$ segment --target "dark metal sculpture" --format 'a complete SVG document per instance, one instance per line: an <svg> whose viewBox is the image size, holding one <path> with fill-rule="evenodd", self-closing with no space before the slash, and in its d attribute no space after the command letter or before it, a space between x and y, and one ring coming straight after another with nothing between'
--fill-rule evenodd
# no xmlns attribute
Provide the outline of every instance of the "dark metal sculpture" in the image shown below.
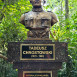
<svg viewBox="0 0 77 77"><path fill-rule="evenodd" d="M44 0L30 0L30 1L33 6L33 7L32 11L26 13L21 16L20 21L23 25L25 25L26 28L30 30L28 33L29 34L28 37L31 38L49 38L49 30L47 30L51 27L49 26L53 26L56 22L58 22L56 15L52 12L49 11L47 12L42 9L42 1L43 1L44 4L46 2ZM39 35L40 33L40 37Z"/></svg>

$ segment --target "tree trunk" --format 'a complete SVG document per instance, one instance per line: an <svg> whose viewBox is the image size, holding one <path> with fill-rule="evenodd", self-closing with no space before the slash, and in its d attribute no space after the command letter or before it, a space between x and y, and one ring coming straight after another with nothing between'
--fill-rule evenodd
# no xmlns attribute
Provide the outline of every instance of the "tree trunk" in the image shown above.
<svg viewBox="0 0 77 77"><path fill-rule="evenodd" d="M65 0L65 25L69 25L69 9L68 4L68 0ZM68 27L67 29L69 29Z"/></svg>
<svg viewBox="0 0 77 77"><path fill-rule="evenodd" d="M59 18L60 22L59 24L60 28L61 30L63 18L62 12L63 10L62 4L63 0L62 0L60 4L60 20Z"/></svg>

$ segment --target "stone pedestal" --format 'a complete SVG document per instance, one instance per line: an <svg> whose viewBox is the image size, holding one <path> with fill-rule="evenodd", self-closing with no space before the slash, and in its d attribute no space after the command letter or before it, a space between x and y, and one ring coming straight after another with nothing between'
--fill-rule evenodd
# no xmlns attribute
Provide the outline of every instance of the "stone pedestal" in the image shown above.
<svg viewBox="0 0 77 77"><path fill-rule="evenodd" d="M66 62L68 58L67 47L67 43L63 42L53 42L50 40L26 40L23 42L9 42L8 45L8 53L7 57L8 55L8 60L9 62L13 62L13 67L14 69L18 69L18 77L57 77L57 72L60 68L61 70L62 62ZM35 46L33 47L40 47L44 48L42 47L47 47L47 50L44 49L40 50L42 49L35 50L37 49L31 50L29 50L29 46L31 47ZM39 57L40 55L41 54L44 54L40 56L42 56L43 57ZM33 55L35 55L34 57L30 57ZM25 55L28 57L23 57ZM50 50L51 51L53 52L51 54ZM41 53L39 54L38 53L39 51ZM31 53L26 52L28 51ZM50 53L48 54L49 51ZM44 53L45 51L46 53ZM25 48L27 49L24 49ZM37 55L36 53L37 52Z"/></svg>

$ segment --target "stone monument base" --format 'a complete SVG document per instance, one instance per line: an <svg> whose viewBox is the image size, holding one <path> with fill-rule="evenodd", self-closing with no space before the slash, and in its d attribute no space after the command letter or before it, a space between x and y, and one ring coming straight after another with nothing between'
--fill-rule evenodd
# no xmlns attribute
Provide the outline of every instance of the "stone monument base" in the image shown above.
<svg viewBox="0 0 77 77"><path fill-rule="evenodd" d="M60 68L61 70L62 62L66 62L68 58L67 49L67 43L63 42L53 42L50 40L26 40L23 42L9 42L8 45L8 60L9 62L13 62L13 67L14 69L18 69L18 77L57 77L57 73Z"/></svg>

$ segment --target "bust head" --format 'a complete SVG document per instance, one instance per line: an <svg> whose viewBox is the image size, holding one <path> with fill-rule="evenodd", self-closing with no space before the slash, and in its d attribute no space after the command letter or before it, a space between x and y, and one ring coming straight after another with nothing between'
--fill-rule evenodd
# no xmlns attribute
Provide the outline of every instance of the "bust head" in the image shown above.
<svg viewBox="0 0 77 77"><path fill-rule="evenodd" d="M30 0L30 3L35 7L40 7L44 2L45 4L45 0Z"/></svg>

